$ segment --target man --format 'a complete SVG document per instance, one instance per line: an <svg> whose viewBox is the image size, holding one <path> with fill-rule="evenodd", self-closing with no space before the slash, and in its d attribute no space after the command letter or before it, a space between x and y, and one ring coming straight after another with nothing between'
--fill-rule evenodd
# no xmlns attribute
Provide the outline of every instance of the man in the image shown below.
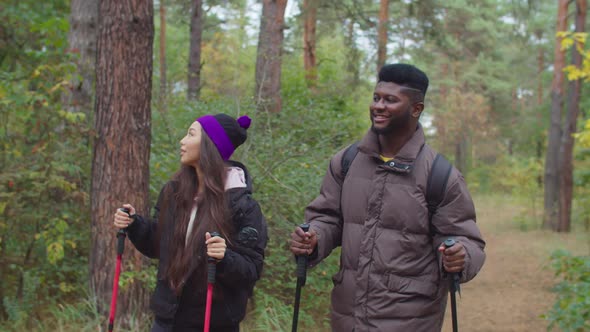
<svg viewBox="0 0 590 332"><path fill-rule="evenodd" d="M427 182L436 152L426 144L423 129L418 120L424 108L424 99L428 84L428 77L415 66L404 64L390 64L381 68L370 108L371 128L358 144L358 152L344 177L342 172L343 149L332 158L318 197L307 207L305 217L310 226L309 232L304 232L299 227L291 234L290 249L295 255L309 255L310 266L316 265L338 246L342 246L339 272L333 277L334 287L332 292L331 323L333 331L441 331L449 286L447 273L460 273L462 283L471 280L481 268L485 259L484 242L475 222L475 209L462 175L454 167L449 175L442 200L430 219L426 199ZM443 243L448 237L457 240L455 245L445 249Z"/></svg>

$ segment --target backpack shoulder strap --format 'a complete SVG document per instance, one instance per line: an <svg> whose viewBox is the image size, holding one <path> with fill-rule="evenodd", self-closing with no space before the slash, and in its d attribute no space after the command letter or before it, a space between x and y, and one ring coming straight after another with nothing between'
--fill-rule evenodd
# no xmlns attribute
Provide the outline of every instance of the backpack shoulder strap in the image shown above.
<svg viewBox="0 0 590 332"><path fill-rule="evenodd" d="M357 141L349 146L345 151L342 158L341 163L341 175L342 179L344 179L352 163L358 152L358 146L359 142Z"/></svg>
<svg viewBox="0 0 590 332"><path fill-rule="evenodd" d="M449 161L440 154L437 154L434 160L427 180L426 197L429 213L429 219L430 219L443 199L446 189L447 182L452 168L452 166Z"/></svg>

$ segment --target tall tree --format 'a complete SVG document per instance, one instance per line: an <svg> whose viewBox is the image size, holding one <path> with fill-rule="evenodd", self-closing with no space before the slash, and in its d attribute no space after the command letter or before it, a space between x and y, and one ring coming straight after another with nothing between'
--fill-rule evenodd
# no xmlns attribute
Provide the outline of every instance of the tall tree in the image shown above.
<svg viewBox="0 0 590 332"><path fill-rule="evenodd" d="M538 107L543 106L544 96L543 79L543 75L542 75L545 70L545 54L543 46L540 42L537 46L538 50L537 61L537 97L536 102ZM543 140L541 136L537 136L536 143L536 156L539 161L543 160L542 159L543 147ZM543 38L543 32L540 28L535 31L535 35L538 41L541 41ZM539 172L537 179L538 186L541 187L543 183L543 177L542 172ZM541 123L542 116L541 112L536 112L537 123Z"/></svg>
<svg viewBox="0 0 590 332"><path fill-rule="evenodd" d="M387 55L387 47L388 37L387 32L388 22L389 0L380 0L379 20L378 27L378 45L377 70L382 67L385 63Z"/></svg>
<svg viewBox="0 0 590 332"><path fill-rule="evenodd" d="M280 93L282 53L284 34L284 16L287 3L287 0L263 0L263 5L258 44L255 76L256 86L256 101L259 109L271 112L280 112L282 104Z"/></svg>
<svg viewBox="0 0 590 332"><path fill-rule="evenodd" d="M201 86L201 71L202 67L201 60L201 47L203 28L203 21L204 17L203 12L203 4L202 0L193 0L191 9L190 32L190 47L189 54L188 77L188 85L187 96L189 100L194 100L199 98Z"/></svg>
<svg viewBox="0 0 590 332"><path fill-rule="evenodd" d="M316 35L317 13L317 0L304 0L303 3L304 31L303 37L304 49L304 67L306 75L305 75L308 85L311 87L315 86L317 78L316 48Z"/></svg>
<svg viewBox="0 0 590 332"><path fill-rule="evenodd" d="M153 2L149 0L131 0L124 2L116 0L101 0L99 8L99 29L97 46L95 124L96 136L92 167L91 202L91 221L92 239L90 257L90 274L91 288L95 293L101 311L105 310L111 295L115 257L116 233L112 225L113 211L124 203L132 203L139 214L148 214L149 174L149 163L151 132L151 113L152 61L154 32L153 19ZM143 311L147 298L146 287L135 281L119 294L118 309L126 315L133 311ZM144 260L140 254L128 246L125 254L126 268L142 269Z"/></svg>
<svg viewBox="0 0 590 332"><path fill-rule="evenodd" d="M70 52L78 55L76 63L77 67L77 72L71 83L70 92L63 95L64 106L68 111L75 112L83 112L90 120L92 113L92 99L94 87L95 76L96 48L96 40L98 21L98 0L72 0L71 4L70 31L68 40Z"/></svg>
<svg viewBox="0 0 590 332"><path fill-rule="evenodd" d="M556 231L561 232L570 232L573 186L573 157L574 139L573 135L576 131L577 125L577 119L580 112L580 103L582 80L583 79L579 78L568 82L568 98L567 111L563 128L562 139L560 149L560 162L559 169L560 181L559 204L559 217ZM585 24L587 8L587 0L576 0L575 32L580 33L585 32ZM578 47L572 47L572 65L576 67L580 68L582 64L582 56L579 51Z"/></svg>
<svg viewBox="0 0 590 332"><path fill-rule="evenodd" d="M167 92L167 77L166 54L166 9L164 0L160 0L159 3L160 31L159 48L159 67L160 71L159 102L159 107L162 112L165 112L167 108L166 100Z"/></svg>
<svg viewBox="0 0 590 332"><path fill-rule="evenodd" d="M562 50L561 43L562 38L557 35L555 46L553 72L553 79L551 87L551 108L547 150L545 163L544 186L544 215L543 226L557 231L558 219L559 193L559 176L558 172L561 135L561 122L563 102L563 91L564 75L563 70L565 66L565 51ZM566 31L567 27L567 13L569 0L558 0L557 22L556 31Z"/></svg>
<svg viewBox="0 0 590 332"><path fill-rule="evenodd" d="M349 81L351 86L358 86L360 82L360 74L361 52L356 44L355 29L355 21L351 18L346 22L347 28L347 32L345 38L345 45L347 45L347 50L346 67L349 77L348 81Z"/></svg>

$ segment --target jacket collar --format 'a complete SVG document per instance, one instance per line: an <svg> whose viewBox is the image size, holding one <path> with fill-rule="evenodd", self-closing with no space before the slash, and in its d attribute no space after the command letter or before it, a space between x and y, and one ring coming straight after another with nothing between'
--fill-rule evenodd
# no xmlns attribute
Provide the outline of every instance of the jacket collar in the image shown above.
<svg viewBox="0 0 590 332"><path fill-rule="evenodd" d="M393 159L394 163L400 171L404 171L409 172L423 147L425 143L425 138L422 125L419 122L416 130L408 142L404 145ZM372 157L379 158L380 152L380 144L378 139L378 135L369 129L366 135L361 140L359 144L359 150Z"/></svg>

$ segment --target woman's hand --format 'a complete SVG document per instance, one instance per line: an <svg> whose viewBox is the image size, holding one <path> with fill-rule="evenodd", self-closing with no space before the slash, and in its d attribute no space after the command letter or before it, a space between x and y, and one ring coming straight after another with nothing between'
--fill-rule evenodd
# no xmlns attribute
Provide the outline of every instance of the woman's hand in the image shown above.
<svg viewBox="0 0 590 332"><path fill-rule="evenodd" d="M128 214L120 209L117 209L115 214L114 215L114 226L119 229L123 229L128 227L133 221L134 220L131 216L135 215L136 211L135 211L134 207L129 204L124 204L123 207L129 209L129 214Z"/></svg>
<svg viewBox="0 0 590 332"><path fill-rule="evenodd" d="M211 236L210 232L206 232L205 236L206 240L207 250L207 254L208 256L221 261L224 257L226 249L226 243L224 238L218 236L212 237Z"/></svg>

